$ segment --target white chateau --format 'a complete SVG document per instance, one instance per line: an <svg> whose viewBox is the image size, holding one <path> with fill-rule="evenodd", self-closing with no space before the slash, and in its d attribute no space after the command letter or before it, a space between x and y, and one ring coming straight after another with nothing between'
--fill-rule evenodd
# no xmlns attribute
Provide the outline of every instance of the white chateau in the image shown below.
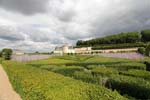
<svg viewBox="0 0 150 100"><path fill-rule="evenodd" d="M62 54L60 55L70 53L75 53L75 51L73 47L74 46L69 46L65 45L61 47L56 47L54 51L54 54Z"/></svg>
<svg viewBox="0 0 150 100"><path fill-rule="evenodd" d="M23 50L17 49L13 49L13 55L24 55L25 54Z"/></svg>
<svg viewBox="0 0 150 100"><path fill-rule="evenodd" d="M59 54L63 55L64 54L69 54L67 53L72 54L76 54L74 53L79 54L84 54L91 53L92 49L91 47L87 47L77 48L72 47L74 46L69 46L65 45L61 47L56 47L54 51L54 54Z"/></svg>
<svg viewBox="0 0 150 100"><path fill-rule="evenodd" d="M134 52L138 50L138 48L133 48L119 49L112 49L98 50L92 50L92 47L86 47L74 48L73 46L69 46L65 45L64 46L58 47L57 46L53 52L55 54L61 54L59 55L67 54L90 54L105 53L110 53L125 52Z"/></svg>

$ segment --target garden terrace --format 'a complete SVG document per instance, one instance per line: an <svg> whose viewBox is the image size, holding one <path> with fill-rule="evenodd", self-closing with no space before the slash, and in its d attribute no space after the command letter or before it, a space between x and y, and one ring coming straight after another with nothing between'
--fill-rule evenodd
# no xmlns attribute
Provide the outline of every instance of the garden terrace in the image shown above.
<svg viewBox="0 0 150 100"><path fill-rule="evenodd" d="M112 91L105 88L101 86L89 84L90 83L85 83L81 81L77 80L58 74L44 70L43 70L29 66L20 63L9 61L5 61L2 63L4 67L14 88L21 96L23 99L24 100L68 100L99 100L100 98L103 100L127 100L127 99L121 96L116 92L112 92Z"/></svg>

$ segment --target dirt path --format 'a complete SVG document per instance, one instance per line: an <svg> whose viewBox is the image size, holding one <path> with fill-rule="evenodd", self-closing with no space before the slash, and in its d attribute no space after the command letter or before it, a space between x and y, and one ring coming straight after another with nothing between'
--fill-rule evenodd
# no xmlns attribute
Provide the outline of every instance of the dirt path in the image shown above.
<svg viewBox="0 0 150 100"><path fill-rule="evenodd" d="M20 97L13 89L10 82L9 81L8 77L6 73L0 64L0 100L22 100Z"/></svg>

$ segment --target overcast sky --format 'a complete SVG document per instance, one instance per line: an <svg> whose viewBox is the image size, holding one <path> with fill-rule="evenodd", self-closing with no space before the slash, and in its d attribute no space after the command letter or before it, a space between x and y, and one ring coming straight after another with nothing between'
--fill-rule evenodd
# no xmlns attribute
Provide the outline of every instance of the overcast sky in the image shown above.
<svg viewBox="0 0 150 100"><path fill-rule="evenodd" d="M54 47L58 45L67 44L74 45L77 40L84 39L88 39L96 37L100 37L116 33L131 31L138 31L144 29L150 29L150 0L0 0L0 49L7 47L18 49L22 49L26 51L51 51Z"/></svg>

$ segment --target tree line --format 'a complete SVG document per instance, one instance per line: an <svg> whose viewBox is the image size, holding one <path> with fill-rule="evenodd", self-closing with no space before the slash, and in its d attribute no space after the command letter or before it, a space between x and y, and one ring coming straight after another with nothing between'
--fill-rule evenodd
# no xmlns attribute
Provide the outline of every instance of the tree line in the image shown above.
<svg viewBox="0 0 150 100"><path fill-rule="evenodd" d="M150 30L144 30L140 32L130 32L117 34L104 37L101 38L97 38L89 40L84 41L82 40L78 40L76 44L76 46L80 47L85 46L96 46L106 44L117 44L126 43L130 43L145 42L150 42Z"/></svg>

